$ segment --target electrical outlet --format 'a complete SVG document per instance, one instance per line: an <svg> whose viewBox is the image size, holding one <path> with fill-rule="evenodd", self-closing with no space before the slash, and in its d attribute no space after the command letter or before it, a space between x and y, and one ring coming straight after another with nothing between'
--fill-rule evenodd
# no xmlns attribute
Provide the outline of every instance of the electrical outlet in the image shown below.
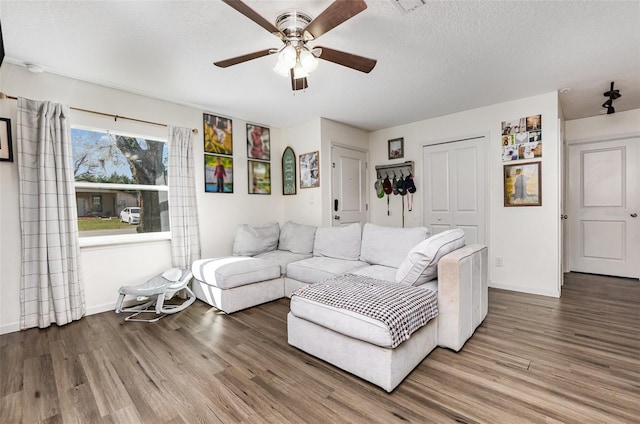
<svg viewBox="0 0 640 424"><path fill-rule="evenodd" d="M495 260L495 266L498 267L502 267L503 265L503 261L502 257L496 257Z"/></svg>

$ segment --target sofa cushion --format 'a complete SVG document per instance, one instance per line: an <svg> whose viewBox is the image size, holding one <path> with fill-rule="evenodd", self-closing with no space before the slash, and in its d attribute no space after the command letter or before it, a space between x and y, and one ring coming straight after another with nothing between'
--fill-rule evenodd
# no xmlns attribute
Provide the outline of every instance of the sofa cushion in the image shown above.
<svg viewBox="0 0 640 424"><path fill-rule="evenodd" d="M370 265L351 272L351 274L359 275L373 278L384 281L395 282L395 277L397 272L397 268L393 267L389 267L381 265Z"/></svg>
<svg viewBox="0 0 640 424"><path fill-rule="evenodd" d="M246 224L242 224L237 228L233 246L233 256L253 256L260 253L277 249L279 234L279 225L276 221L262 226L251 226Z"/></svg>
<svg viewBox="0 0 640 424"><path fill-rule="evenodd" d="M313 254L315 256L322 256L353 261L357 261L360 257L361 241L361 228L359 223L354 223L344 227L318 228L315 236Z"/></svg>
<svg viewBox="0 0 640 424"><path fill-rule="evenodd" d="M315 234L318 227L300 224L290 221L289 221L284 224L280 230L278 250L289 251L293 253L309 255L312 254L314 246Z"/></svg>
<svg viewBox="0 0 640 424"><path fill-rule="evenodd" d="M414 247L409 253L398 269L395 279L396 282L414 285L419 285L431 280L437 278L437 263L441 257L464 246L465 242L464 230L458 229L453 229L441 232L425 240Z"/></svg>
<svg viewBox="0 0 640 424"><path fill-rule="evenodd" d="M192 265L192 271L195 278L203 283L223 289L228 289L245 285L278 278L281 276L280 270L280 266L267 260L249 257L238 257L236 256L197 260Z"/></svg>
<svg viewBox="0 0 640 424"><path fill-rule="evenodd" d="M425 240L429 234L429 230L425 227L404 228L380 226L368 223L364 227L362 235L362 243L360 260L376 265L398 268L411 249L419 243Z"/></svg>
<svg viewBox="0 0 640 424"><path fill-rule="evenodd" d="M294 253L289 251L283 250L276 250L272 251L261 253L255 256L255 258L263 259L278 264L281 268L281 274L286 274L287 265L292 262L298 261L304 259L309 258L313 255L309 254L304 254Z"/></svg>
<svg viewBox="0 0 640 424"><path fill-rule="evenodd" d="M359 261L351 261L340 259L318 256L290 263L287 267L286 277L310 284L319 282L331 277L345 273L350 272L368 265L367 263Z"/></svg>

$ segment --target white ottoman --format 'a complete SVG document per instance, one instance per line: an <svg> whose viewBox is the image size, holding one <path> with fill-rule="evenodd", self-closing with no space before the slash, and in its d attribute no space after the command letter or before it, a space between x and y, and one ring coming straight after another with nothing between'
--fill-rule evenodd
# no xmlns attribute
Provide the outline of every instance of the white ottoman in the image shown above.
<svg viewBox="0 0 640 424"><path fill-rule="evenodd" d="M227 313L230 313L284 297L284 280L281 276L280 266L270 261L251 257L235 256L197 260L192 265L192 271L195 279L193 283L193 290L198 299Z"/></svg>

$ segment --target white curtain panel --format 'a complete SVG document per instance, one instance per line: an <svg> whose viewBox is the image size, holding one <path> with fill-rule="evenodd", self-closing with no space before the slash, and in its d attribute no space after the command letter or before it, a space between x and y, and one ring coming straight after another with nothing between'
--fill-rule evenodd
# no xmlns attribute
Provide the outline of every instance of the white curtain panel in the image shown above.
<svg viewBox="0 0 640 424"><path fill-rule="evenodd" d="M200 258L201 251L196 199L193 142L193 134L191 129L169 126L169 207L172 239L171 240L173 267L190 268L192 263Z"/></svg>
<svg viewBox="0 0 640 424"><path fill-rule="evenodd" d="M68 107L50 102L18 98L17 143L19 173L22 268L20 297L21 305L21 329L36 327L45 328L54 322L58 325L64 325L85 315L86 311L83 285L80 279L79 266L79 250L72 150Z"/></svg>

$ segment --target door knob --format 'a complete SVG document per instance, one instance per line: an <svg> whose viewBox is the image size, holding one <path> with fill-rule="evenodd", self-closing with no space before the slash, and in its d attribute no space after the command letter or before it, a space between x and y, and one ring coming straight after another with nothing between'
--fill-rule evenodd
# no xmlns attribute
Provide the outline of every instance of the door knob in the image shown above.
<svg viewBox="0 0 640 424"><path fill-rule="evenodd" d="M340 216L338 215L334 215L334 219L339 220L340 218Z"/></svg>
<svg viewBox="0 0 640 424"><path fill-rule="evenodd" d="M633 218L636 218L637 217L637 213L631 213L631 215L629 215Z"/></svg>
<svg viewBox="0 0 640 424"><path fill-rule="evenodd" d="M561 215L561 219L568 219L568 215L564 214L565 215Z"/></svg>

